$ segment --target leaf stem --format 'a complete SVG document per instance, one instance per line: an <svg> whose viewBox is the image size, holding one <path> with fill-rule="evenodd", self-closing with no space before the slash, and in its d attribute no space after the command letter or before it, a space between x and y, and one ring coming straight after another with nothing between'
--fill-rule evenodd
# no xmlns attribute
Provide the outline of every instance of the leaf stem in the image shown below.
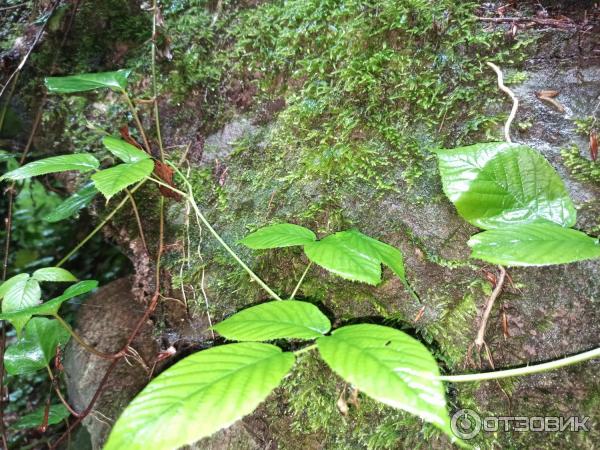
<svg viewBox="0 0 600 450"><path fill-rule="evenodd" d="M124 191L130 200L139 231L142 244L146 253L149 254L149 250L146 243L143 227L139 213L136 202L130 190L125 187Z"/></svg>
<svg viewBox="0 0 600 450"><path fill-rule="evenodd" d="M468 382L493 380L517 376L521 376L534 374L548 371L571 365L593 359L600 358L600 347L592 350L571 356L552 361L534 365L530 365L518 368L489 372L458 375L446 375L437 377L437 379L444 381L457 383L462 382Z"/></svg>
<svg viewBox="0 0 600 450"><path fill-rule="evenodd" d="M158 9L156 0L153 0L152 13L153 11L152 35L151 39L152 43L151 52L151 67L153 91L153 108L157 138L159 146L161 162L164 162L164 150L162 141L158 103L158 93L156 69L156 41L157 19Z"/></svg>
<svg viewBox="0 0 600 450"><path fill-rule="evenodd" d="M303 281L313 263L314 262L310 261L303 273L291 295L289 299L293 300Z"/></svg>
<svg viewBox="0 0 600 450"><path fill-rule="evenodd" d="M56 267L60 267L68 261L73 254L74 254L93 237L96 233L101 230L111 218L128 202L130 198L126 194L121 201L100 223L81 241L64 257L54 266ZM140 188L146 181L146 179L141 181L130 190L130 194L132 194Z"/></svg>
<svg viewBox="0 0 600 450"><path fill-rule="evenodd" d="M315 350L317 347L317 343L310 345L301 349L295 351L292 353L297 356L301 354L306 353L310 351Z"/></svg>
<svg viewBox="0 0 600 450"><path fill-rule="evenodd" d="M136 108L127 92L125 90L121 90L121 92L124 97L132 115L138 129L143 140L146 151L149 155L152 155L151 148L143 127L138 114Z"/></svg>
<svg viewBox="0 0 600 450"><path fill-rule="evenodd" d="M96 349L90 345L85 342L82 337L78 335L68 323L57 314L53 315L53 316L69 333L75 340L81 346L86 350L95 355L101 358L110 360L115 359L120 357L119 353L115 354L110 354L102 352Z"/></svg>

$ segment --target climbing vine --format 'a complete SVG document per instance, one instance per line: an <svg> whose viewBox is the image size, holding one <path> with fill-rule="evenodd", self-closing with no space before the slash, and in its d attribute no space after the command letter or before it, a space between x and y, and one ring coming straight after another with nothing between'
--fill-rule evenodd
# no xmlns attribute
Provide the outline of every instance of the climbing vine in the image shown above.
<svg viewBox="0 0 600 450"><path fill-rule="evenodd" d="M409 283L401 250L354 229L319 237L311 230L293 223L277 223L254 231L240 242L254 251L301 245L309 263L293 291L286 295L278 293L256 274L208 221L194 196L191 184L175 162L164 159L155 84L153 88L154 119L160 154L155 156L128 89L129 70L46 78L47 92L60 95L108 89L120 95L135 121L142 145L127 135L102 137L101 142L111 156L102 162L90 153L69 154L36 160L1 175L0 180L15 182L43 175L74 170L87 179L84 187L56 209L51 216L56 222L76 213L100 193L109 204L118 196L122 198L92 232L55 266L13 276L0 285L1 319L11 322L20 338L5 350L5 369L12 374L25 374L45 369L53 376L50 365L57 352L71 337L91 353L114 362L131 354L130 342L159 302L163 228L162 214L166 197L184 200L198 220L272 300L242 310L211 328L228 342L187 356L156 377L126 408L112 430L105 449L174 449L210 435L251 413L279 385L298 359L308 352L316 352L337 375L373 399L415 415L441 429L454 443L465 445L452 434L443 381L474 381L520 375L548 370L599 356L600 349L540 365L481 374L442 375L431 352L414 337L391 327L364 323L342 326L332 330L330 319L314 304L294 299L314 263L340 278L378 286L385 264L401 281L415 303L421 301ZM473 258L505 266L529 266L559 264L600 258L599 240L574 229L577 212L563 182L547 161L534 149L510 142L509 125L505 127L507 142L483 143L436 152L445 194L465 220L483 230L469 240ZM63 302L90 292L99 285L94 279L81 281L61 266L124 206L129 203L138 215L132 194L148 182L160 188L161 235L156 257L156 289L143 317L125 346L113 354L101 353L75 333L59 313ZM89 412L94 402L83 412L75 412L61 396L62 404L49 405L44 423L74 413L80 422ZM74 283L60 295L44 302L40 283Z"/></svg>

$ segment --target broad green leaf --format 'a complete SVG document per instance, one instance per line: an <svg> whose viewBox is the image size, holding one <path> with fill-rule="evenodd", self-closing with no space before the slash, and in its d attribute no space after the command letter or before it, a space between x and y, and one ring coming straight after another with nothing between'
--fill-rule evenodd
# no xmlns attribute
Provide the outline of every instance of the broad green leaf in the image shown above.
<svg viewBox="0 0 600 450"><path fill-rule="evenodd" d="M94 182L97 189L108 199L129 186L143 179L151 174L154 164L151 158L133 163L123 163L96 173L91 177Z"/></svg>
<svg viewBox="0 0 600 450"><path fill-rule="evenodd" d="M252 249L264 249L277 248L307 244L316 241L316 236L312 231L304 227L293 224L284 223L286 224L277 224L264 227L250 234L239 242Z"/></svg>
<svg viewBox="0 0 600 450"><path fill-rule="evenodd" d="M17 323L27 323L32 316L37 315L44 315L49 316L57 314L60 307L64 302L80 295L82 295L94 289L98 286L98 282L94 280L85 280L75 284L66 289L63 294L39 305L12 312L8 312L0 314L0 320L7 320L14 324Z"/></svg>
<svg viewBox="0 0 600 450"><path fill-rule="evenodd" d="M73 170L81 172L86 172L97 169L100 166L98 160L90 154L84 153L74 154L51 157L31 162L5 174L0 179L0 181L7 179L12 180L20 180L46 174Z"/></svg>
<svg viewBox="0 0 600 450"><path fill-rule="evenodd" d="M60 94L67 93L72 93L88 91L100 88L109 88L116 91L121 91L126 89L127 85L127 79L132 71L128 69L123 69L111 72L91 73L59 77L45 77L45 84L49 92Z"/></svg>
<svg viewBox="0 0 600 450"><path fill-rule="evenodd" d="M68 271L59 267L47 267L36 270L32 275L32 278L39 281L60 282L73 282L78 281L76 277Z"/></svg>
<svg viewBox="0 0 600 450"><path fill-rule="evenodd" d="M21 375L34 372L44 368L52 359L55 355L57 346L61 346L67 343L70 337L69 333L60 325L58 321L39 317L30 320L27 324L24 335L14 344L7 347L4 358L5 367L7 372L14 375Z"/></svg>
<svg viewBox="0 0 600 450"><path fill-rule="evenodd" d="M441 381L435 379L440 374L436 362L425 346L405 333L385 326L366 324L345 326L334 331L331 336L320 337L317 341L318 348L322 357L334 372L363 392L378 401L418 416L424 420L435 425L455 440L450 428L450 421L446 407L445 389Z"/></svg>
<svg viewBox="0 0 600 450"><path fill-rule="evenodd" d="M44 218L46 221L52 223L60 221L70 217L89 204L98 191L91 182L65 200L59 205L49 214Z"/></svg>
<svg viewBox="0 0 600 450"><path fill-rule="evenodd" d="M273 345L258 343L237 343L210 348L187 357L165 371L148 384L128 406L114 425L104 450L171 450L194 442L232 424L254 410L278 385L294 364L295 356L291 353L285 353Z"/></svg>
<svg viewBox="0 0 600 450"><path fill-rule="evenodd" d="M263 341L277 339L312 339L322 336L330 330L331 326L329 319L314 305L306 302L287 300L285 301L273 301L248 308L237 313L213 327L217 332L227 339L241 341Z"/></svg>
<svg viewBox="0 0 600 450"><path fill-rule="evenodd" d="M16 422L10 426L10 428L20 430L38 428L44 423L45 409L45 405L37 409L33 412L22 417ZM47 425L54 425L59 423L71 415L68 410L62 403L50 405L47 421Z"/></svg>
<svg viewBox="0 0 600 450"><path fill-rule="evenodd" d="M0 162L2 162L10 159L15 158L15 155L5 150L0 150Z"/></svg>
<svg viewBox="0 0 600 450"><path fill-rule="evenodd" d="M488 229L502 227L507 225L550 221L565 227L574 226L576 219L576 211L562 180L545 158L532 148L517 144L494 142L438 151L439 166L445 194L455 205L460 215L466 220L479 228Z"/></svg>
<svg viewBox="0 0 600 450"><path fill-rule="evenodd" d="M41 290L38 281L32 278L28 278L14 284L7 292L2 303L2 313L9 313L23 310L37 305L41 303ZM19 316L10 321L13 325L19 335L29 319L29 317Z"/></svg>
<svg viewBox="0 0 600 450"><path fill-rule="evenodd" d="M103 137L103 144L111 153L125 163L134 163L146 159L150 159L150 155L130 144L120 139L111 136Z"/></svg>
<svg viewBox="0 0 600 450"><path fill-rule="evenodd" d="M355 281L359 281L374 285L378 284L381 280L381 263L386 264L402 281L406 283L402 254L398 249L363 234L356 230L350 230L333 234L319 241L314 242L304 245L304 251L310 260L328 270L344 278Z"/></svg>
<svg viewBox="0 0 600 450"><path fill-rule="evenodd" d="M472 250L472 257L493 263L511 266L537 266L569 263L577 261L600 258L600 245L597 239L592 238L579 231L562 227L552 224L526 224L490 230L472 236L468 243Z"/></svg>
<svg viewBox="0 0 600 450"><path fill-rule="evenodd" d="M0 285L0 299L2 299L11 288L16 284L25 281L29 279L30 275L26 273L21 273L10 278L1 284Z"/></svg>

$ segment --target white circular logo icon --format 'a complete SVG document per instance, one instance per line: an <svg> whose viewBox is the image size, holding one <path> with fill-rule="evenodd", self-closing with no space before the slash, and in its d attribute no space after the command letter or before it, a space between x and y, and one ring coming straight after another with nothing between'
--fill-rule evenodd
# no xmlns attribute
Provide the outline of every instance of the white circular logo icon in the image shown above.
<svg viewBox="0 0 600 450"><path fill-rule="evenodd" d="M458 437L465 440L473 439L481 430L481 419L478 413L470 409L460 409L452 416L451 423L451 428L453 433Z"/></svg>

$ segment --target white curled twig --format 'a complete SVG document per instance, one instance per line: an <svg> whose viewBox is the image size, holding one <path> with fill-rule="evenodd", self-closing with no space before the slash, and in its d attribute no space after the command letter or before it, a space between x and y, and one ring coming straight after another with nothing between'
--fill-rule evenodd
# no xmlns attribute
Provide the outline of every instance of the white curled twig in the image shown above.
<svg viewBox="0 0 600 450"><path fill-rule="evenodd" d="M505 140L510 143L512 142L510 135L510 128L513 121L517 113L519 105L519 101L514 92L507 87L504 83L503 74L500 68L495 64L490 62L486 62L487 65L494 70L497 75L498 81L497 80L499 89L509 95L513 102L511 112L505 124L504 128L504 132Z"/></svg>

